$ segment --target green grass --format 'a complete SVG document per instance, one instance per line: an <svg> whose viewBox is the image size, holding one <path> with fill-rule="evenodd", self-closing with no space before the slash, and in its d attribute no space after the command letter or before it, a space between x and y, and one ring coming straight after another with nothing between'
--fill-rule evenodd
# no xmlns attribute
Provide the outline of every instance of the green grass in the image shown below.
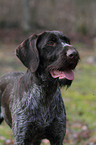
<svg viewBox="0 0 96 145"><path fill-rule="evenodd" d="M87 55L83 51L83 55L81 50L81 61L78 66L75 72L75 79L73 82L71 87L67 90L64 88L61 89L64 101L66 108L67 115L67 119L69 123L81 122L87 125L89 129L90 131L91 129L91 137L89 138L94 138L96 135L96 65L91 65L84 62L84 57L90 56L90 52L88 53L87 51ZM0 53L0 65L1 63L0 70L0 74L2 74L6 72L20 70L20 71L25 70L25 69L16 58L15 55L14 56L12 52L11 54L12 49L13 48L6 50L5 48L4 52L1 48ZM10 139L12 135L12 133L8 126L4 123L0 126L0 136L4 136L6 139ZM71 142L65 145L68 145L73 143L75 145L82 145L84 141L86 142L86 140L83 140L82 138L81 143L74 143L70 141ZM4 141L5 140L0 140L0 145L3 145ZM74 127L73 126L73 131L77 131L78 129ZM5 61L3 61L4 63L2 65L2 58ZM5 59L5 53L7 57ZM11 47L13 47L12 45ZM92 56L92 53L91 54ZM79 129L80 131L80 128Z"/></svg>
<svg viewBox="0 0 96 145"><path fill-rule="evenodd" d="M0 127L0 135L5 134L3 135L7 138L5 139L9 139L12 135L12 132L8 125L7 126L5 122L4 121Z"/></svg>
<svg viewBox="0 0 96 145"><path fill-rule="evenodd" d="M71 87L67 90L66 91L63 87L62 89L62 93L64 100L66 108L67 116L68 121L71 122L75 123L76 121L78 122L82 122L87 125L91 133L91 137L89 138L95 138L96 136L96 65L92 65L81 63L76 72L75 73L75 79ZM83 139L82 138L80 145L84 144L82 143ZM76 143L76 145L79 145L79 143ZM74 128L73 128L74 130L76 129ZM74 144L73 141L72 143Z"/></svg>
<svg viewBox="0 0 96 145"><path fill-rule="evenodd" d="M11 139L9 140L13 139L12 132L8 125L7 126L5 122L3 122L1 126L0 124L0 145L4 145L6 141L6 140ZM2 139L2 137L3 137L3 138Z"/></svg>
<svg viewBox="0 0 96 145"><path fill-rule="evenodd" d="M77 70L75 74L76 78L72 85L69 89L70 90L64 91L66 90L62 89L62 92L66 107L67 115L68 120L73 120L71 121L79 120L83 121L88 124L89 127L92 128L96 127L95 121L96 119L96 87L96 66L91 66L87 64L85 65L82 64L78 70Z"/></svg>

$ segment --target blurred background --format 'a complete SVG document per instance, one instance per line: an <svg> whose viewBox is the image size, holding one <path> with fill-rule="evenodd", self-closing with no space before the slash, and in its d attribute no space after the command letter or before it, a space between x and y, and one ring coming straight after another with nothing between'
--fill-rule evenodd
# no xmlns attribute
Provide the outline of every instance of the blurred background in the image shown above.
<svg viewBox="0 0 96 145"><path fill-rule="evenodd" d="M16 71L26 71L26 69L16 57L14 52L16 47L25 39L29 36L34 33L39 33L46 30L57 30L61 31L71 39L71 44L75 46L79 52L81 59L77 68L75 71L75 79L71 87L67 91L65 87L61 89L65 104L66 108L67 116L67 127L66 136L63 144L70 145L96 145L96 0L11 0L13 1L5 0L0 0L0 76L7 72ZM5 122L0 126L0 145L9 145L13 144L14 139L11 131L9 127L8 127ZM41 145L49 145L49 142L43 141Z"/></svg>

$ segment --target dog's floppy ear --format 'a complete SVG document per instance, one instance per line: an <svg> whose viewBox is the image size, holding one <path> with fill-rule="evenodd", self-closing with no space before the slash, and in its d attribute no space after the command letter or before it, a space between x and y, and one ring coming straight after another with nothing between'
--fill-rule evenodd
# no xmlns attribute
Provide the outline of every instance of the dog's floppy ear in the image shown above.
<svg viewBox="0 0 96 145"><path fill-rule="evenodd" d="M32 35L27 39L22 42L16 49L16 54L17 56L25 66L29 69L30 69L31 72L35 72L37 69L39 65L39 56L38 51L36 47L36 43L37 41L38 35L34 35L36 34Z"/></svg>

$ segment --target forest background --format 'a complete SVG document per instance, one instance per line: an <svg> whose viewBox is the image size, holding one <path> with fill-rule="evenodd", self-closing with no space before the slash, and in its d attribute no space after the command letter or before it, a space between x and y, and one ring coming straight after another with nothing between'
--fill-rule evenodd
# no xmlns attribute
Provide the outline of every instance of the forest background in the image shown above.
<svg viewBox="0 0 96 145"><path fill-rule="evenodd" d="M63 98L65 103L67 115L67 129L64 144L69 145L96 145L96 0L20 0L0 0L0 76L7 72L16 71L26 71L26 69L15 56L15 50L16 46L29 36L34 33L40 33L46 30L57 30L61 31L71 39L71 44L75 46L79 52L81 59L77 68L75 71L75 79L71 87L67 91L65 87L61 89ZM12 135L11 129L7 126L5 122L0 126L0 145L9 145L13 144L14 139ZM45 139L42 143L42 145L49 144Z"/></svg>

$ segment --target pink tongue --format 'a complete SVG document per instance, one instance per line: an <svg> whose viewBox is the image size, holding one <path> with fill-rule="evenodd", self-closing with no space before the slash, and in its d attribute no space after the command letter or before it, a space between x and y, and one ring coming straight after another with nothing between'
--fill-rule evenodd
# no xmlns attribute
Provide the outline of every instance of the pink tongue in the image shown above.
<svg viewBox="0 0 96 145"><path fill-rule="evenodd" d="M59 79L64 79L65 78L69 80L73 80L74 78L74 72L72 70L68 71L63 71L53 70L55 71L50 71L50 75L51 74L53 78L58 78L59 76Z"/></svg>

